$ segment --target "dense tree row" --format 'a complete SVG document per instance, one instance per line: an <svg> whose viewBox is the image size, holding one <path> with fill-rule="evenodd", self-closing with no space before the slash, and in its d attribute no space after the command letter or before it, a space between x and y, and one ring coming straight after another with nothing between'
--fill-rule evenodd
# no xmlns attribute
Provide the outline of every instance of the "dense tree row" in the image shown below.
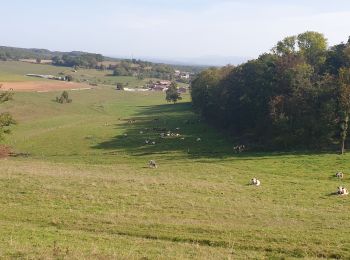
<svg viewBox="0 0 350 260"><path fill-rule="evenodd" d="M61 66L73 67L92 68L96 68L98 65L98 63L103 61L104 57L100 54L96 54L84 53L85 54L77 55L71 55L65 54L61 56L57 56L53 57L52 62L54 65Z"/></svg>
<svg viewBox="0 0 350 260"><path fill-rule="evenodd" d="M327 41L322 34L315 32L306 32L296 36L288 37L277 43L270 53L263 54L259 58L236 67L211 68L200 73L192 83L191 90L193 105L201 115L214 124L229 131L233 135L241 137L242 141L257 145L268 147L288 149L298 147L311 147L316 148L327 147L337 143L342 145L346 142L350 108L350 42L327 48Z"/></svg>
<svg viewBox="0 0 350 260"><path fill-rule="evenodd" d="M171 66L163 64L158 64L137 60L122 60L119 64L112 66L114 76L136 76L140 78L155 78L166 79L170 80L173 79L175 70Z"/></svg>

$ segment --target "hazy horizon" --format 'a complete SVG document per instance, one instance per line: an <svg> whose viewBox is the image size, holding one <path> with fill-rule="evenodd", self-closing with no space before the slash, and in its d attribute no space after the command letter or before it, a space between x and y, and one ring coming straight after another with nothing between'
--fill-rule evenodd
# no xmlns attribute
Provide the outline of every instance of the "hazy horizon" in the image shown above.
<svg viewBox="0 0 350 260"><path fill-rule="evenodd" d="M103 2L92 0L85 1L79 0L73 2L66 0L49 2L41 0L35 0L28 2L14 0L3 3L3 10L7 10L2 14L0 28L3 37L0 45L28 48L41 48L60 51L71 51L75 50L92 52L115 57L146 57L156 59L180 61L189 61L206 57L223 57L254 58L260 54L268 51L282 38L309 30L321 32L328 38L330 45L346 41L350 33L348 31L349 25L350 3L344 0L338 0L331 2L310 0L306 3L300 0L280 2L276 0L259 1L255 0L246 1L240 0L194 0L190 1L178 0L167 2L156 0L133 1L119 0L115 1L107 0Z"/></svg>

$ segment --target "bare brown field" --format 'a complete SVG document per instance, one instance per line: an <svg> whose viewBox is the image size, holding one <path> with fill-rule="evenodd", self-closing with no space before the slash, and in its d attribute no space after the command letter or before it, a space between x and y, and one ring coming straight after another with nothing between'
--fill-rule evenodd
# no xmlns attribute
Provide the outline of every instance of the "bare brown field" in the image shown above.
<svg viewBox="0 0 350 260"><path fill-rule="evenodd" d="M49 91L66 90L92 89L90 88L92 87L86 84L72 82L54 81L31 81L27 82L0 82L0 85L2 85L2 90L26 91L30 91L45 92Z"/></svg>

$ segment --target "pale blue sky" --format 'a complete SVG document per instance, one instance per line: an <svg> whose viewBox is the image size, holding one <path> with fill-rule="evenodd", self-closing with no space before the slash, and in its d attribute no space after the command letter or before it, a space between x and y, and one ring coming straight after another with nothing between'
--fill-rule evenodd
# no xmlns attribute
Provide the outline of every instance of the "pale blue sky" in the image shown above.
<svg viewBox="0 0 350 260"><path fill-rule="evenodd" d="M143 57L172 58L198 57L210 55L255 57L261 53L268 51L276 42L286 36L295 34L309 30L314 30L324 33L331 45L346 40L350 34L350 0L335 0L331 1L319 0L298 0L292 1L284 0L173 0L169 1L153 0L1 0L0 30L1 34L0 45L43 48L66 51L79 50L102 53L106 55Z"/></svg>

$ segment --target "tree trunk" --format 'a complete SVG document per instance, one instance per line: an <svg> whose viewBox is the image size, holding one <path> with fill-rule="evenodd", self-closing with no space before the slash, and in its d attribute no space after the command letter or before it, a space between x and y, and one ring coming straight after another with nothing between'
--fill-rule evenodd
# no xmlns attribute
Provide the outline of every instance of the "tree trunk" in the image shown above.
<svg viewBox="0 0 350 260"><path fill-rule="evenodd" d="M345 152L345 138L342 138L341 149L341 154L342 156Z"/></svg>
<svg viewBox="0 0 350 260"><path fill-rule="evenodd" d="M343 155L345 152L345 144L347 136L348 126L349 121L349 117L346 113L345 119L344 117L344 121L341 128L342 128L341 137L341 154Z"/></svg>

